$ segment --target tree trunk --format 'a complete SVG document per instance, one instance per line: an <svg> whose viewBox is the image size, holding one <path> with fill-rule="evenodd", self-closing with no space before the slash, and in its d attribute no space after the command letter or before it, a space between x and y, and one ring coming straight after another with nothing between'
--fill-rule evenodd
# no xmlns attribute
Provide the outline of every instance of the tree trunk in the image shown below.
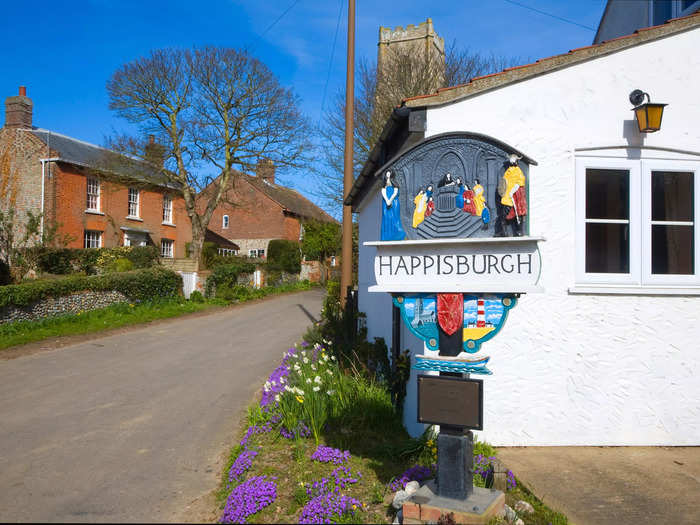
<svg viewBox="0 0 700 525"><path fill-rule="evenodd" d="M201 264L201 257L203 248L204 240L204 232L202 228L196 228L194 224L192 226L192 240L190 244L190 248L188 256L193 259L197 261L197 268L200 268Z"/></svg>

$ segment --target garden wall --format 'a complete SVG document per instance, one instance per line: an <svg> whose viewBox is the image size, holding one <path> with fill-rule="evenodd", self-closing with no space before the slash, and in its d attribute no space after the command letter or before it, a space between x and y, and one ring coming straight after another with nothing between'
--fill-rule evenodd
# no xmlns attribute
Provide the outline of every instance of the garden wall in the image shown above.
<svg viewBox="0 0 700 525"><path fill-rule="evenodd" d="M129 300L124 294L116 291L85 291L61 297L49 297L25 306L8 305L0 308L0 324L9 322L34 320L61 315L72 314L106 307L116 303L125 302Z"/></svg>

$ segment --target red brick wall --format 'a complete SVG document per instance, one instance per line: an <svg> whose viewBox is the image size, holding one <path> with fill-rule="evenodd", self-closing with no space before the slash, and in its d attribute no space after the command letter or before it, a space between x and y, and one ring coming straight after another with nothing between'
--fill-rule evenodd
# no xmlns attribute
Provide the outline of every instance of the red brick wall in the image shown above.
<svg viewBox="0 0 700 525"><path fill-rule="evenodd" d="M128 186L100 178L100 214L86 212L87 176L73 166L60 163L53 172L52 184L55 195L53 205L60 232L73 237L69 247L82 248L84 230L95 230L103 232L103 247L123 246L124 240L124 232L120 227L126 227L149 231L151 239L159 250L161 238L174 240L174 257L185 257L185 243L191 240L191 223L185 211L183 199L173 194L173 226L163 225L163 189L136 186L139 190L139 215L142 220L128 219Z"/></svg>
<svg viewBox="0 0 700 525"><path fill-rule="evenodd" d="M281 206L244 180L238 179L237 187L229 192L225 202L221 202L214 211L209 225L209 229L228 239L286 239L298 241L300 228L300 223L299 219L285 215ZM223 215L229 215L229 229L222 228Z"/></svg>

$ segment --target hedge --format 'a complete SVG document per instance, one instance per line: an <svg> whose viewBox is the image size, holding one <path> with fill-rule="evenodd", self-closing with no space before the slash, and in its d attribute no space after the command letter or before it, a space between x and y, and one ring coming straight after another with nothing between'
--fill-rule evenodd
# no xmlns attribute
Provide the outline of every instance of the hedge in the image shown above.
<svg viewBox="0 0 700 525"><path fill-rule="evenodd" d="M298 274L301 270L301 264L300 247L299 243L294 241L281 239L274 239L269 242L267 255L268 267L269 271L283 271L292 274Z"/></svg>
<svg viewBox="0 0 700 525"><path fill-rule="evenodd" d="M180 275L172 271L161 268L153 268L122 273L113 273L96 276L87 276L77 275L64 278L49 280L39 280L16 285L4 286L0 288L0 307L11 305L27 305L48 297L59 297L82 291L117 291L122 293L132 300L141 301L178 295L182 289L182 279Z"/></svg>
<svg viewBox="0 0 700 525"><path fill-rule="evenodd" d="M233 287L237 285L237 280L240 273L251 273L255 271L257 267L256 263L249 262L247 259L236 257L227 257L228 263L216 266L206 281L206 296L211 297L217 286Z"/></svg>
<svg viewBox="0 0 700 525"><path fill-rule="evenodd" d="M98 269L104 271L118 271L116 261L120 259L128 259L132 264L134 269L148 268L154 266L158 259L158 249L154 246L132 246L128 247L102 248L98 249L76 249L41 247L31 249L29 254L37 263L37 269L44 273L63 275L79 271L94 275Z"/></svg>

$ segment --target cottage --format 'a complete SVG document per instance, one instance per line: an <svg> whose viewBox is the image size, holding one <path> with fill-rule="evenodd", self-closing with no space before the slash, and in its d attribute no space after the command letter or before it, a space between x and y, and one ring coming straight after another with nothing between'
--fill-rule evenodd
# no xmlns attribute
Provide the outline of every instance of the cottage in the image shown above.
<svg viewBox="0 0 700 525"><path fill-rule="evenodd" d="M393 184L384 174L426 169L443 188L455 184L456 175L467 181L470 192L483 185L482 203L471 193L469 213L450 220L455 237L482 236L483 209L490 209L489 235L540 236L541 275L537 284L544 292L522 295L496 338L483 345L492 357L485 383L484 438L496 445L700 445L700 368L698 308L700 304L700 228L695 224L700 214L700 107L696 95L700 77L700 13L621 37L472 80L467 84L408 99L394 112L346 200L359 215L359 309L367 314L368 337L383 337L395 353L409 347L413 355L424 353L424 344L399 318L390 296L377 281L376 256L381 248L383 188ZM434 227L441 217L427 219L428 191L448 195L438 188L397 186L401 215L386 231L396 239L421 239L421 231ZM498 212L509 189L494 187L510 165L523 170L521 186L527 187L529 208L514 227L498 233ZM660 132L641 132L629 96L640 89L655 102L667 103ZM405 423L414 436L425 428L416 423L416 377L411 375L406 402ZM387 261L386 272L422 272L436 261ZM477 142L485 154L465 158L460 149ZM439 151L428 166L425 151ZM461 191L441 204L453 206ZM494 260L493 271L500 270L501 261ZM478 259L479 269L491 264Z"/></svg>
<svg viewBox="0 0 700 525"><path fill-rule="evenodd" d="M300 241L303 235L303 222L307 220L315 220L323 222L337 222L335 219L296 191L281 185L275 181L275 167L269 160L263 159L257 165L255 176L238 172L231 188L214 211L209 226L212 231L240 247L240 255L265 258L270 240L281 239ZM203 191L204 196L211 186Z"/></svg>
<svg viewBox="0 0 700 525"><path fill-rule="evenodd" d="M164 258L184 257L186 244L191 238L191 223L176 187L159 173L159 166L163 161L161 148L151 141L147 154L152 163L137 162L95 145L33 125L33 104L24 87L20 87L18 96L8 97L5 102L6 116L4 125L0 130L0 189L1 205L14 207L21 217L29 211L42 214L45 222L55 224L60 237L68 240L67 248L91 248L138 245L156 245Z"/></svg>

